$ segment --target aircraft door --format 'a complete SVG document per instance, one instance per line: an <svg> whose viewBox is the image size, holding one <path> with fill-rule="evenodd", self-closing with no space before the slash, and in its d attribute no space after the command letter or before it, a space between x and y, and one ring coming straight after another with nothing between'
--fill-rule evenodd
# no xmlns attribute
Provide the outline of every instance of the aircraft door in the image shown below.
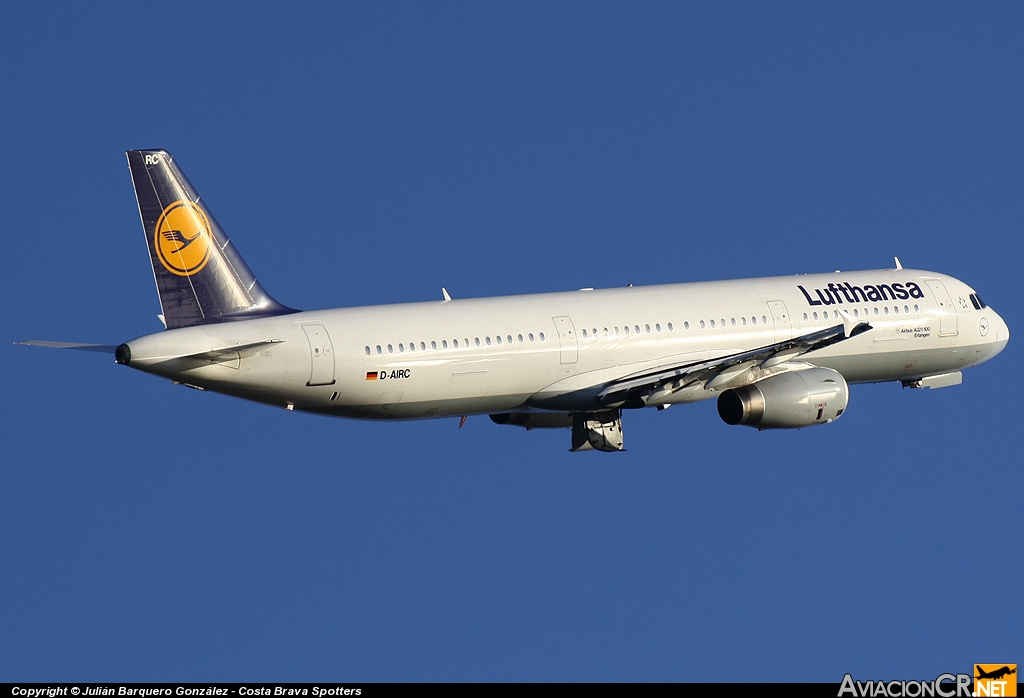
<svg viewBox="0 0 1024 698"><path fill-rule="evenodd" d="M477 368L466 366L452 372L446 399L450 401L458 401L456 406L466 412L471 412L485 395L490 372L486 369Z"/></svg>
<svg viewBox="0 0 1024 698"><path fill-rule="evenodd" d="M335 381L335 358L331 340L324 326L320 325L302 325L309 343L311 360L311 374L306 386L332 385Z"/></svg>
<svg viewBox="0 0 1024 698"><path fill-rule="evenodd" d="M578 359L578 342L573 324L569 317L554 317L553 319L558 337L560 352L560 364L575 364Z"/></svg>
<svg viewBox="0 0 1024 698"><path fill-rule="evenodd" d="M939 319L939 336L954 336L958 334L958 320L955 307L946 289L940 280L928 280L927 284L934 294L937 300Z"/></svg>
<svg viewBox="0 0 1024 698"><path fill-rule="evenodd" d="M787 307L783 300L768 300L767 303L770 314L773 320L775 331L775 342L787 340L793 338L793 332L791 320Z"/></svg>

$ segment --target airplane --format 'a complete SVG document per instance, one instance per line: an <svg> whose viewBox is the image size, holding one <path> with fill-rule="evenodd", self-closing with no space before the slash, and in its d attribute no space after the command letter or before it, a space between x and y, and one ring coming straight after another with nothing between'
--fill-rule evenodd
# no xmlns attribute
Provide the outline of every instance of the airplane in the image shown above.
<svg viewBox="0 0 1024 698"><path fill-rule="evenodd" d="M830 423L847 411L850 384L900 381L904 387L932 389L961 384L963 369L987 361L1003 350L1009 339L1008 325L966 283L944 274L903 268L897 257L894 269L602 289L488 298L452 299L445 288L439 301L302 311L281 304L265 291L170 154L164 150L131 150L127 156L161 306L164 331L135 338L116 346L31 340L22 344L112 353L117 363L197 389L218 392L291 410L358 419L407 420L487 414L496 424L571 430L571 451L623 451L622 411L716 399L723 422L763 429L801 428Z"/></svg>
<svg viewBox="0 0 1024 698"><path fill-rule="evenodd" d="M977 675L974 677L977 679L989 679L998 680L1016 673L1016 668L1011 669L1009 666L1005 665L988 673L982 669L980 665L975 665Z"/></svg>

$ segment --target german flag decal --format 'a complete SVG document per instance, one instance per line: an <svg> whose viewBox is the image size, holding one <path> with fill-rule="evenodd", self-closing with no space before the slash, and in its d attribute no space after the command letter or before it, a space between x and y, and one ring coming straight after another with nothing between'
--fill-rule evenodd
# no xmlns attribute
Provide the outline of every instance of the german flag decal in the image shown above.
<svg viewBox="0 0 1024 698"><path fill-rule="evenodd" d="M373 371L375 372L367 372L366 375L366 379L367 381L376 380L378 379L378 372Z"/></svg>

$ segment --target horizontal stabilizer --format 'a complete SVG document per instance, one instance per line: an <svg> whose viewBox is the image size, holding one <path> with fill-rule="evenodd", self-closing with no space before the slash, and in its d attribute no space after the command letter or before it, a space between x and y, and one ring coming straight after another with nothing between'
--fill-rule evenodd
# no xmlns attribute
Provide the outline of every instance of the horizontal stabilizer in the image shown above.
<svg viewBox="0 0 1024 698"><path fill-rule="evenodd" d="M251 355L257 353L266 347L275 344L286 341L282 339L275 339L228 347L210 351L193 354L181 357L179 358L198 359L203 359L215 362L230 360Z"/></svg>
<svg viewBox="0 0 1024 698"><path fill-rule="evenodd" d="M118 345L87 344L83 343L63 342L40 340L29 340L25 341L15 342L15 344L63 349L70 349L93 352L114 354Z"/></svg>

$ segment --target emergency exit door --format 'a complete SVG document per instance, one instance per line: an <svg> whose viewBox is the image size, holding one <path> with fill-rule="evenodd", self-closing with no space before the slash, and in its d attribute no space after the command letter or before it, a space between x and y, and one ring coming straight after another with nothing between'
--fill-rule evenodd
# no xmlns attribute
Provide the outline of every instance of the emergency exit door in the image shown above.
<svg viewBox="0 0 1024 698"><path fill-rule="evenodd" d="M792 323L787 308L783 300L768 300L767 303L772 320L774 324L776 342L788 340L793 337Z"/></svg>
<svg viewBox="0 0 1024 698"><path fill-rule="evenodd" d="M558 337L560 352L560 364L573 364L577 362L578 358L578 343L573 323L569 317L554 317L553 319Z"/></svg>
<svg viewBox="0 0 1024 698"><path fill-rule="evenodd" d="M927 284L933 293L937 301L939 318L939 336L953 336L958 334L958 321L956 309L943 283L939 280L927 280Z"/></svg>
<svg viewBox="0 0 1024 698"><path fill-rule="evenodd" d="M303 329L307 337L310 349L311 365L310 377L306 386L332 385L335 381L335 363L332 343L324 325L304 325Z"/></svg>

